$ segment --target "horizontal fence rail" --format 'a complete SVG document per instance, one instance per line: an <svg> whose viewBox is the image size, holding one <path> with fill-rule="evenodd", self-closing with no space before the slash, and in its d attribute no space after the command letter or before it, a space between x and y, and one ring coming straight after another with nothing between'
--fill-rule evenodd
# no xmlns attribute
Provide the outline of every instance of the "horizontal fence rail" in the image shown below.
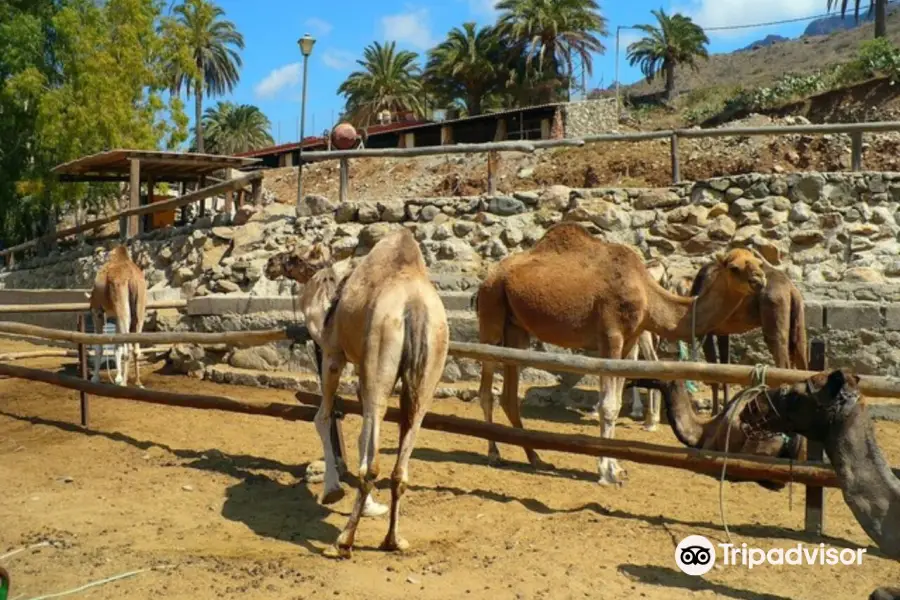
<svg viewBox="0 0 900 600"><path fill-rule="evenodd" d="M23 313L53 313L82 312L90 310L90 304L86 302L82 303L64 303L32 304L0 304L0 314ZM177 309L181 309L186 308L188 301L183 299L174 299L151 302L146 305L146 310Z"/></svg>

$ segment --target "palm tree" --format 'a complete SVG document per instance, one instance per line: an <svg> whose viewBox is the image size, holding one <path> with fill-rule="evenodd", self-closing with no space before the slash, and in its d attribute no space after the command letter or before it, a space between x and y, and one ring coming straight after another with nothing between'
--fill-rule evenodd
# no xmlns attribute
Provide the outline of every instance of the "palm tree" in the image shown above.
<svg viewBox="0 0 900 600"><path fill-rule="evenodd" d="M600 13L599 6L595 0L502 0L496 5L500 13L497 27L500 34L510 46L519 47L526 57L528 69L539 73L542 78L549 76L566 76L571 86L573 71L573 55L581 60L588 75L592 73L592 53L604 54L605 48L599 38L608 35L606 20Z"/></svg>
<svg viewBox="0 0 900 600"><path fill-rule="evenodd" d="M231 155L273 145L274 141L270 133L271 123L258 107L245 104L239 105L229 102L218 102L216 107L207 108L202 119L203 130L208 150L213 153ZM194 152L199 140L195 137L190 146Z"/></svg>
<svg viewBox="0 0 900 600"><path fill-rule="evenodd" d="M424 74L426 85L444 100L451 102L460 98L465 104L466 113L471 116L482 114L485 97L500 86L502 79L498 39L492 27L483 27L477 30L475 22L467 22L460 28L455 28L450 31L446 39L430 51Z"/></svg>
<svg viewBox="0 0 900 600"><path fill-rule="evenodd" d="M875 38L881 38L886 37L887 0L870 0L870 14L874 9L875 17ZM827 11L831 11L833 7L841 6L841 13L842 19L846 14L849 3L849 0L828 0L827 5ZM855 7L854 11L855 17L858 22L861 4L861 0L854 0Z"/></svg>
<svg viewBox="0 0 900 600"><path fill-rule="evenodd" d="M169 70L172 74L171 90L178 94L183 89L195 98L195 135L197 152L204 153L202 100L205 92L208 96L220 96L233 90L239 79L239 68L243 65L237 49L244 49L244 39L231 21L222 19L224 12L221 8L207 0L182 0L181 4L174 7L175 19L167 21L166 26L172 46Z"/></svg>
<svg viewBox="0 0 900 600"><path fill-rule="evenodd" d="M423 89L420 77L420 67L416 64L418 53L396 49L396 43L392 41L385 45L375 42L365 48L363 54L363 59L357 61L363 70L355 71L338 87L338 93L346 97L346 111L355 125L368 126L377 114L386 110L392 113L411 111L420 116L424 111L420 95Z"/></svg>
<svg viewBox="0 0 900 600"><path fill-rule="evenodd" d="M697 70L697 57L708 58L706 45L710 42L702 28L693 22L691 18L677 13L670 17L662 9L650 11L658 20L658 26L648 25L640 25L636 27L648 35L642 39L629 45L627 49L627 57L632 66L639 64L642 72L649 82L661 71L665 72L665 91L667 100L671 100L675 86L675 69L677 65L688 65Z"/></svg>

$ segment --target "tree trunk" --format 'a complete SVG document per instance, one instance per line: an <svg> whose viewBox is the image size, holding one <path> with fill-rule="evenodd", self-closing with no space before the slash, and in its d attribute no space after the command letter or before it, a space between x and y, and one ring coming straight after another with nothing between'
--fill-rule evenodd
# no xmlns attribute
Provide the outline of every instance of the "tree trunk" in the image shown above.
<svg viewBox="0 0 900 600"><path fill-rule="evenodd" d="M466 106L469 116L476 116L482 114L482 102L483 98L480 93L471 93L468 98L466 102Z"/></svg>
<svg viewBox="0 0 900 600"><path fill-rule="evenodd" d="M195 83L195 126L195 130L197 153L204 153L204 146L202 122L202 87L199 83Z"/></svg>
<svg viewBox="0 0 900 600"><path fill-rule="evenodd" d="M674 97L675 85L675 66L674 62L670 62L664 66L666 79L665 86L665 96L667 101L671 101Z"/></svg>
<svg viewBox="0 0 900 600"><path fill-rule="evenodd" d="M886 37L887 0L876 0L875 5L875 38L881 38Z"/></svg>

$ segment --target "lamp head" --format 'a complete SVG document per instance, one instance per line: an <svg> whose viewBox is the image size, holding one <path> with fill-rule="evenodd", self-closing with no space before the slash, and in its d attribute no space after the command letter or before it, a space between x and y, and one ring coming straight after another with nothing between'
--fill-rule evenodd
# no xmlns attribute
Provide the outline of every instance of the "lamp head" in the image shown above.
<svg viewBox="0 0 900 600"><path fill-rule="evenodd" d="M303 56L308 57L311 53L316 40L307 33L298 40L298 44L303 55Z"/></svg>

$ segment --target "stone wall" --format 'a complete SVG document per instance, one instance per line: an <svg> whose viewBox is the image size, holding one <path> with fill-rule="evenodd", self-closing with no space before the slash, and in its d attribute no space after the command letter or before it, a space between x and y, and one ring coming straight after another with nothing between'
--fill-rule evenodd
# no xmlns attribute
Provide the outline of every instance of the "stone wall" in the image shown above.
<svg viewBox="0 0 900 600"><path fill-rule="evenodd" d="M616 100L608 98L569 103L565 105L565 130L567 138L579 138L590 135L608 133L618 128L618 121L616 113Z"/></svg>
<svg viewBox="0 0 900 600"><path fill-rule="evenodd" d="M295 319L293 308L285 306L251 310L250 304L281 298L288 302L295 285L267 280L262 273L266 259L289 243L332 233L332 250L340 259L363 255L393 228L407 227L415 234L436 285L441 289L450 312L453 339L474 341L475 324L467 299L492 265L507 255L531 247L551 225L567 219L580 222L604 239L631 245L645 257L663 259L670 278L691 277L715 252L733 245L753 245L774 264L783 268L804 292L811 336L821 334L829 341L831 364L847 364L865 372L900 373L900 283L900 173L814 173L785 175L742 175L659 189L572 189L561 186L521 191L508 196L361 200L334 205L319 196L307 196L302 219L295 218L293 206L275 203L260 209L244 206L232 221L208 219L194 227L152 232L131 243L132 252L155 291L178 290L186 297L224 299L233 304L229 310L197 309L186 317L157 319L156 326L214 330L270 326ZM20 262L14 270L0 272L0 288L86 288L105 257L103 249L85 248ZM249 352L242 351L191 362L225 361L235 367L282 371L302 366L307 359L289 351L287 344ZM735 341L735 356L742 362L770 361L757 334ZM477 364L450 361L445 376L447 382L477 379ZM567 385L572 380L534 371L525 378L550 385Z"/></svg>

